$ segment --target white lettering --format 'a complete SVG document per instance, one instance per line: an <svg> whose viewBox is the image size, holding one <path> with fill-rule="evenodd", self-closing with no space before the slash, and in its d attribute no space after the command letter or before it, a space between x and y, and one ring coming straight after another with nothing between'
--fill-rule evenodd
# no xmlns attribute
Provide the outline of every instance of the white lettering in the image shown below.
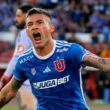
<svg viewBox="0 0 110 110"><path fill-rule="evenodd" d="M33 58L33 55L29 56L28 56L20 60L20 64L21 64Z"/></svg>
<svg viewBox="0 0 110 110"><path fill-rule="evenodd" d="M43 89L55 87L59 85L64 84L70 81L69 80L70 75L64 77L63 78L55 79L48 80L40 82L34 83L33 84L34 88L39 89Z"/></svg>
<svg viewBox="0 0 110 110"><path fill-rule="evenodd" d="M57 52L61 52L68 51L68 48L65 48L61 49L57 49Z"/></svg>

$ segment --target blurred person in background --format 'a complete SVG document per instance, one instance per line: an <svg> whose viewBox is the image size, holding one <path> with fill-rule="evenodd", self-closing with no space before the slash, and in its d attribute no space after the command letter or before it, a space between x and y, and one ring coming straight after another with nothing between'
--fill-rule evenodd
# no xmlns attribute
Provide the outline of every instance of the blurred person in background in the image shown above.
<svg viewBox="0 0 110 110"><path fill-rule="evenodd" d="M33 7L34 6L28 5L23 5L21 6L17 9L15 18L16 22L16 26L20 31L16 40L16 45L15 50L13 56L10 61L8 66L2 77L0 81L0 90L9 82L13 74L12 73L14 67L16 63L19 56L23 53L24 53L25 50L29 49L32 45L31 41L27 35L26 33L25 26L25 20L27 11ZM33 110L35 105L35 101L34 97L31 92L31 88L30 83L27 79L27 81L25 81L23 85L19 91L17 95L17 99L19 107L19 110ZM29 103L27 102L30 101Z"/></svg>

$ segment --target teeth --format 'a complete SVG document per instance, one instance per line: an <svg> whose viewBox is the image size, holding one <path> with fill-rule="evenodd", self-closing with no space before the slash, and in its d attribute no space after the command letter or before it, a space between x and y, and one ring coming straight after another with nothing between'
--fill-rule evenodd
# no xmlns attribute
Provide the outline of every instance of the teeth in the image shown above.
<svg viewBox="0 0 110 110"><path fill-rule="evenodd" d="M40 32L35 32L32 34L38 34Z"/></svg>

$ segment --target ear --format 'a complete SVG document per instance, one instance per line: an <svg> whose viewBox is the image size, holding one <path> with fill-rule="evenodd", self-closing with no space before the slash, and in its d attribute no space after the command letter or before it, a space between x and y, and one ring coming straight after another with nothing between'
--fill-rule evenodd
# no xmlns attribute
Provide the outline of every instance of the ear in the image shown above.
<svg viewBox="0 0 110 110"><path fill-rule="evenodd" d="M50 24L50 31L52 34L55 30L55 25L54 24Z"/></svg>

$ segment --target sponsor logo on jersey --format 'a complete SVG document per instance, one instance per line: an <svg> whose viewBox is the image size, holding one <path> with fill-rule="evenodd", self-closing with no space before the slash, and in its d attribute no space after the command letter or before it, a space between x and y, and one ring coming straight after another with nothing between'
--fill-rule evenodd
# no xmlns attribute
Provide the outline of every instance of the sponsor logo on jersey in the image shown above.
<svg viewBox="0 0 110 110"><path fill-rule="evenodd" d="M52 79L40 82L34 83L33 84L34 88L39 89L45 89L55 87L59 85L66 84L68 81L69 83L70 77L70 75L68 75L62 78L56 79Z"/></svg>
<svg viewBox="0 0 110 110"><path fill-rule="evenodd" d="M31 55L29 56L28 56L20 60L20 64L21 64L33 58L35 56Z"/></svg>

